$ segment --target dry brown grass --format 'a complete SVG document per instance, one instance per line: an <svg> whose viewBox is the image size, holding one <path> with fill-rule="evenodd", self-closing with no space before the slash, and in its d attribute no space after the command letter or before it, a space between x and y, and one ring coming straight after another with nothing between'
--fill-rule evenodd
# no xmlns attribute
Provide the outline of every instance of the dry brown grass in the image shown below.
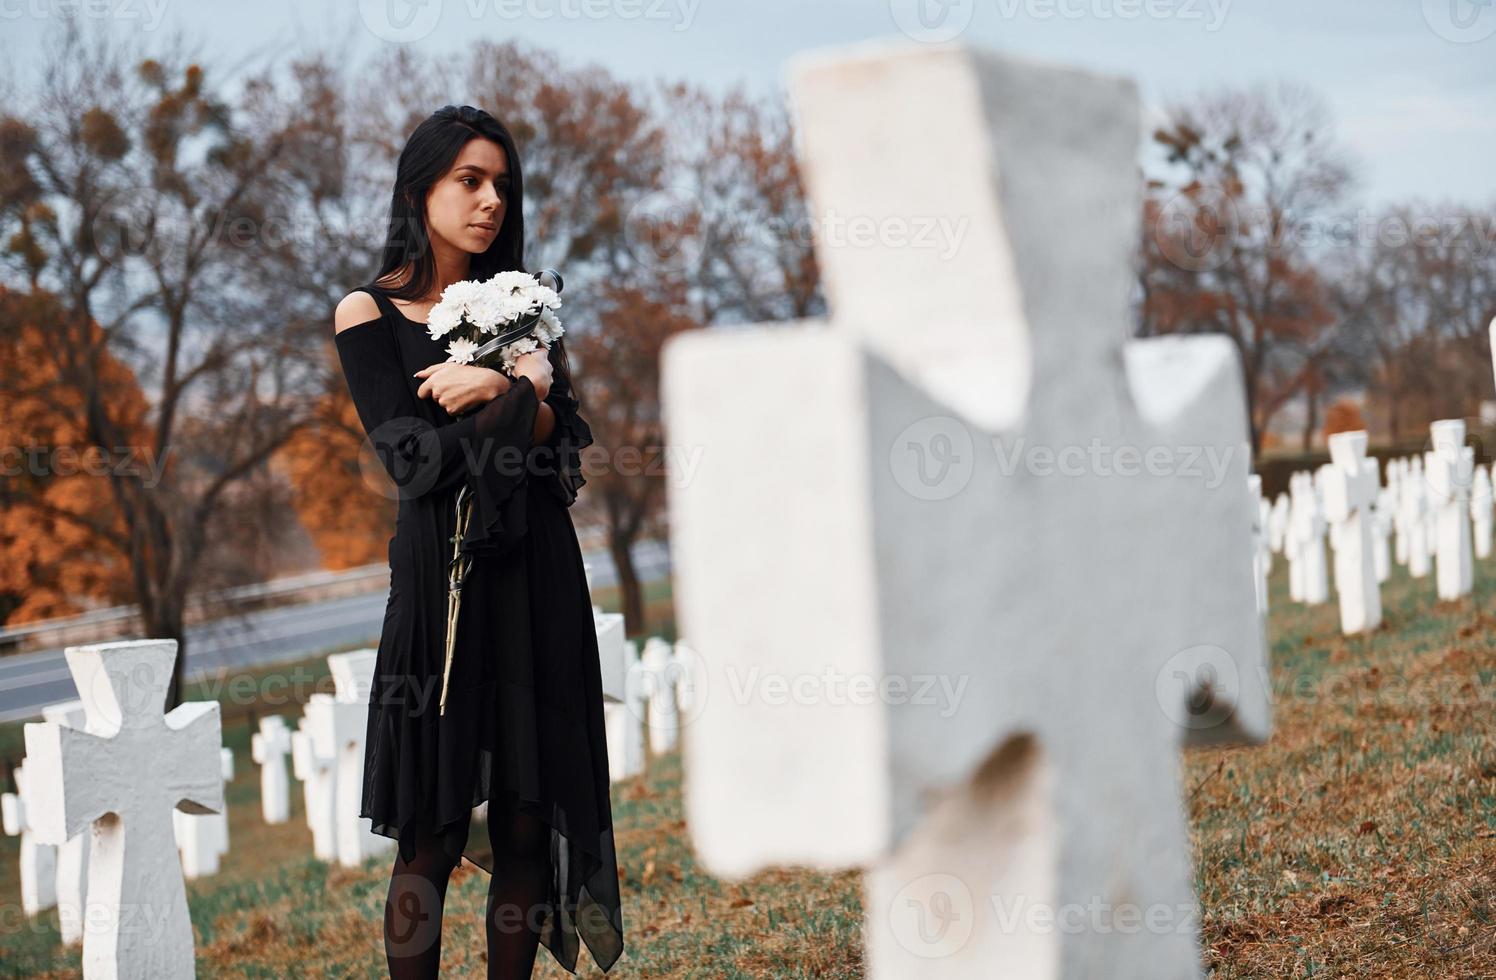
<svg viewBox="0 0 1496 980"><path fill-rule="evenodd" d="M1368 977L1496 978L1496 747L1496 618L1490 611L1496 561L1477 571L1486 589L1472 599L1445 605L1432 600L1432 579L1412 582L1399 570L1384 591L1388 623L1369 640L1340 638L1334 606L1306 609L1287 602L1280 568L1275 571L1272 622L1276 733L1265 747L1188 751L1182 763L1201 901L1203 957L1216 978ZM681 805L678 756L653 760L647 777L614 786L614 803L627 949L610 977L840 978L862 976L860 877L782 868L733 884L700 873L692 857ZM349 871L314 861L297 794L291 823L269 828L258 817L258 775L244 762L229 789L232 848L220 875L188 885L202 977L382 977L384 972L380 925L388 868L383 858ZM55 914L28 924L16 911L15 840L0 840L0 907L11 912L0 925L0 975L77 978L78 954L56 946ZM484 975L482 916L488 875L465 867L450 886L443 944L445 975ZM226 742L247 760L248 731L241 723L225 725ZM542 950L536 976L556 980L569 976ZM581 975L601 977L584 950Z"/></svg>

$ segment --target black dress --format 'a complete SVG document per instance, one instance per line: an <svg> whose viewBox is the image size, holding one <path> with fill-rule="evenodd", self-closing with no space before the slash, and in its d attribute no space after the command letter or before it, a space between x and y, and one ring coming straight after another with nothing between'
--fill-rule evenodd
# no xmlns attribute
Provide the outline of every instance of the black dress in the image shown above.
<svg viewBox="0 0 1496 980"><path fill-rule="evenodd" d="M361 815L372 819L372 832L398 839L402 855L412 859L416 826L441 835L452 860L460 853L491 874L494 866L483 832L468 833L472 807L489 800L497 813L510 801L550 825L552 877L541 941L565 968L575 974L579 935L604 972L622 955L623 927L612 827L599 654L580 548L568 508L582 484L580 452L593 438L559 372L545 401L555 409L556 427L544 445L532 445L539 399L526 376L471 414L455 419L430 398L418 398L415 371L448 358L443 344L429 337L425 324L407 318L377 286L369 285L382 316L335 333L335 346L362 426L398 492L396 529L387 549L392 579L370 699ZM455 530L454 495L465 482L473 495L473 513L461 547L474 556L462 596L445 714L438 711L445 652L448 565Z"/></svg>

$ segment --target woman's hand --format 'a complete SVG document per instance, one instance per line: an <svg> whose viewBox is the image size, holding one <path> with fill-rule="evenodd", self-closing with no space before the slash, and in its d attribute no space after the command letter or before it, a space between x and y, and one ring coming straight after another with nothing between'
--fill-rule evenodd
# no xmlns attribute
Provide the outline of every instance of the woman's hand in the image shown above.
<svg viewBox="0 0 1496 980"><path fill-rule="evenodd" d="M532 382L539 400L544 401L548 394L553 380L553 373L549 358L549 349L543 346L516 359L514 371L516 377L523 375L528 376Z"/></svg>
<svg viewBox="0 0 1496 980"><path fill-rule="evenodd" d="M490 401L508 389L512 382L497 371L488 368L449 362L440 362L416 372L415 377L424 379L417 392L417 397L431 397L449 414L456 416Z"/></svg>

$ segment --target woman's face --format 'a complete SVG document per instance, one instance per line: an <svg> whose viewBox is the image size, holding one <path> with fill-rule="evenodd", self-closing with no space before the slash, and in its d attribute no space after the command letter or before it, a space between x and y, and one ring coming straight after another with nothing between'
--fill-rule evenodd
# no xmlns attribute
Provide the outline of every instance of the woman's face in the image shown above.
<svg viewBox="0 0 1496 980"><path fill-rule="evenodd" d="M492 244L502 226L509 197L508 158L499 144L485 138L475 138L465 144L451 168L428 190L426 202L428 227L433 237L469 253L482 253Z"/></svg>

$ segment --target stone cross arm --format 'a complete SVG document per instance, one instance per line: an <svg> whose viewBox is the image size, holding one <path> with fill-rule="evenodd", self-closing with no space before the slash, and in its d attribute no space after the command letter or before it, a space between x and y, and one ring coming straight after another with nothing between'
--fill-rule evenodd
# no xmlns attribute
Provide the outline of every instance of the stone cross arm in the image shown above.
<svg viewBox="0 0 1496 980"><path fill-rule="evenodd" d="M89 724L82 730L53 723L29 723L24 728L27 760L56 777L35 782L31 816L40 841L61 844L107 814L141 813L157 802L192 813L220 813L224 804L220 770L221 722L218 702L188 702L163 715L164 683L160 687L161 700L155 700L157 685L150 675L162 662L151 663L143 655L152 650L118 651L125 644L110 644L118 653L106 658L101 647L70 647L66 655L85 704Z"/></svg>

